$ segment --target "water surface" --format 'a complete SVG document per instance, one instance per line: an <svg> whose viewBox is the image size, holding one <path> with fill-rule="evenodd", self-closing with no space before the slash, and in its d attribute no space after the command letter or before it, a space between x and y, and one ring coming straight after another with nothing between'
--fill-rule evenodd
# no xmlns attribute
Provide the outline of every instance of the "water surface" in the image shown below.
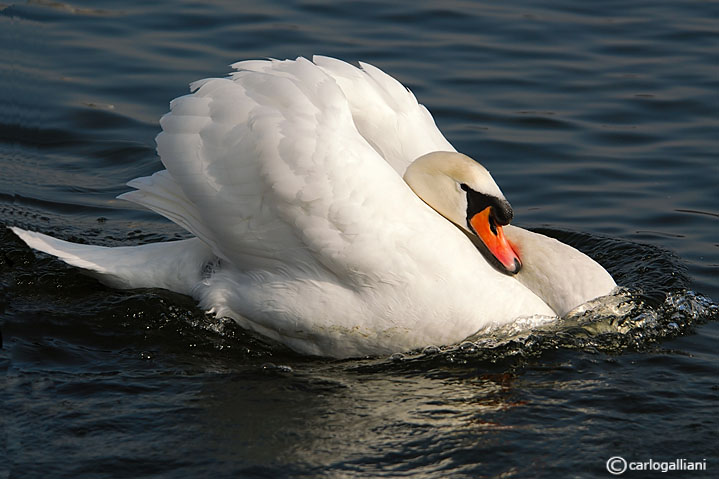
<svg viewBox="0 0 719 479"><path fill-rule="evenodd" d="M3 377L3 477L553 477L606 477L606 459L619 455L630 461L706 460L708 471L661 474L672 477L714 477L719 469L718 344L719 253L719 41L717 3L700 1L574 2L415 2L398 4L346 2L103 2L38 1L0 6L0 225L25 227L74 241L124 246L187 236L168 221L116 199L128 180L162 168L153 148L159 118L194 79L227 74L231 62L251 58L290 58L320 54L375 64L410 87L457 149L482 160L515 208L515 222L570 243L604 264L626 290L614 303L529 333L506 331L453 346L350 361L303 358L241 330L229 322L209 320L189 298L160 290L114 291L43 255L36 256L6 229L0 229L0 367ZM627 477L657 477L657 473L630 472Z"/></svg>

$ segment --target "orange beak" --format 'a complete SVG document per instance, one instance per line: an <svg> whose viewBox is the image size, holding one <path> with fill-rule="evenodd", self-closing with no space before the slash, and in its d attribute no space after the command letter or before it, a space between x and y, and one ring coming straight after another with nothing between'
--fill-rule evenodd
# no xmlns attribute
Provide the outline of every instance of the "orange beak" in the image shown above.
<svg viewBox="0 0 719 479"><path fill-rule="evenodd" d="M476 214L470 220L470 224L474 231L484 244L492 255L496 258L508 273L515 274L521 269L521 261L512 244L506 238L502 230L502 227L495 222L491 215L491 207L488 207Z"/></svg>

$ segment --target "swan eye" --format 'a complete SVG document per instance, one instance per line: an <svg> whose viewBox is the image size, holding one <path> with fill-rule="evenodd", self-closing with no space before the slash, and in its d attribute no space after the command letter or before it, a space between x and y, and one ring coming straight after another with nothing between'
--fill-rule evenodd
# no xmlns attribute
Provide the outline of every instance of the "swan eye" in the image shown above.
<svg viewBox="0 0 719 479"><path fill-rule="evenodd" d="M466 185L466 184L462 183L460 184L460 188L466 192L467 190L468 192L470 188Z"/></svg>

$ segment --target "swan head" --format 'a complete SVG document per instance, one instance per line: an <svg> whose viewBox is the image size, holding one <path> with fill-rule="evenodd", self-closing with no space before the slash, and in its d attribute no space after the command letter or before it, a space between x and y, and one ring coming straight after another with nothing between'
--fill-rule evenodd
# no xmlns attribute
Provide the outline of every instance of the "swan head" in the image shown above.
<svg viewBox="0 0 719 479"><path fill-rule="evenodd" d="M499 270L509 274L516 274L520 269L522 264L516 249L507 239L501 228L510 223L513 216L512 208L487 170L481 165L469 157L458 152L432 152L418 158L407 168L403 179L422 200L440 214L463 230L471 239L478 238L480 242L474 241L489 262Z"/></svg>

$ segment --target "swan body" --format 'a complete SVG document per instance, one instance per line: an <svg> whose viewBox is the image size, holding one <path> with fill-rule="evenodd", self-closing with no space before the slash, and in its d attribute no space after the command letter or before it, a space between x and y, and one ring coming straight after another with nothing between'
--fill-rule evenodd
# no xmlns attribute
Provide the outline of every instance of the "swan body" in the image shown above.
<svg viewBox="0 0 719 479"><path fill-rule="evenodd" d="M398 81L366 63L358 68L335 59L316 57L310 60L239 62L229 78L202 80L191 85L192 94L173 100L170 112L161 119L162 132L157 137L158 152L166 169L127 184L136 189L120 196L176 221L195 236L189 240L116 248L74 244L17 228L12 228L30 247L53 255L118 288L161 287L195 297L201 307L306 354L337 357L385 354L431 345L452 344L478 332L528 316L557 317L590 300L610 293L616 285L609 274L589 257L553 239L506 224L513 218L511 208L489 173L475 161L456 152L438 130L429 112Z"/></svg>

